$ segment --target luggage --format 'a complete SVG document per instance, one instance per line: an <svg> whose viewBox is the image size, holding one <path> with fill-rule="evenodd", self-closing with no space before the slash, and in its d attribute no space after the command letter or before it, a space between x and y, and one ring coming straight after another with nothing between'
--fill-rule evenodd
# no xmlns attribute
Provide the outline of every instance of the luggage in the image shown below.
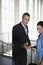
<svg viewBox="0 0 43 65"><path fill-rule="evenodd" d="M28 65L38 65L35 63L31 63Z"/></svg>
<svg viewBox="0 0 43 65"><path fill-rule="evenodd" d="M38 65L36 63L32 63L32 48L34 48L33 46L31 49L31 63L27 65Z"/></svg>

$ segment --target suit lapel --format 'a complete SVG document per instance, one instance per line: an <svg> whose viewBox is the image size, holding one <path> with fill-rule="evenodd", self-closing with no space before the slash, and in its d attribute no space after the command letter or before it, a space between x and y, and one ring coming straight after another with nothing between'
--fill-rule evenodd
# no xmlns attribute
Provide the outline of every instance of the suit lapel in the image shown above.
<svg viewBox="0 0 43 65"><path fill-rule="evenodd" d="M22 29L22 30L26 36L26 34L25 30L21 23L20 22L20 25Z"/></svg>

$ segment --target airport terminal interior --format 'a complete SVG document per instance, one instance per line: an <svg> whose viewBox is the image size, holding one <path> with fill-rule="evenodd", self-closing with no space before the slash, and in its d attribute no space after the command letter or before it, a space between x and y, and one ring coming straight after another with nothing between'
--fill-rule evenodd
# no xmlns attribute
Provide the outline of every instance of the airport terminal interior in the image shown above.
<svg viewBox="0 0 43 65"><path fill-rule="evenodd" d="M28 24L29 33L28 34L31 42L31 46L32 46L36 45L36 41L38 37L37 26L37 22L39 21L43 21L43 0L0 0L0 65L12 65L12 27L20 22L21 22L23 13L28 12L30 15L30 20ZM36 48L33 48L31 53L31 49L27 49L27 65L32 62L35 63L37 63L37 57ZM13 64L15 65L14 62Z"/></svg>

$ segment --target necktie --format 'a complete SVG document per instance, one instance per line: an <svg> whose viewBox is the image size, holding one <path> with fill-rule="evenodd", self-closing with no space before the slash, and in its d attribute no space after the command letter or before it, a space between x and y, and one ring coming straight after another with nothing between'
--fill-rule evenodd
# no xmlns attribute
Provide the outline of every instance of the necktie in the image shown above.
<svg viewBox="0 0 43 65"><path fill-rule="evenodd" d="M27 32L26 39L26 43L28 46L28 26L26 25Z"/></svg>
<svg viewBox="0 0 43 65"><path fill-rule="evenodd" d="M28 26L26 24L27 34L28 36Z"/></svg>

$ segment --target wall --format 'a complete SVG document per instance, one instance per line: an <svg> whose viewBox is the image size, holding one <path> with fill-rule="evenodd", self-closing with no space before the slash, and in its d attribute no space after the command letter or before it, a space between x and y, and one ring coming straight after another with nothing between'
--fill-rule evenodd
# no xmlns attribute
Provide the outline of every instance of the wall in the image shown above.
<svg viewBox="0 0 43 65"><path fill-rule="evenodd" d="M2 14L1 5L1 1L3 0L0 0L0 41L2 38L2 34L1 36L2 30Z"/></svg>
<svg viewBox="0 0 43 65"><path fill-rule="evenodd" d="M14 13L14 22L16 25L19 21L19 0L15 0L14 3L14 8L15 6Z"/></svg>
<svg viewBox="0 0 43 65"><path fill-rule="evenodd" d="M1 18L2 20L1 13L1 0L0 1L0 34L2 31L2 21Z"/></svg>

